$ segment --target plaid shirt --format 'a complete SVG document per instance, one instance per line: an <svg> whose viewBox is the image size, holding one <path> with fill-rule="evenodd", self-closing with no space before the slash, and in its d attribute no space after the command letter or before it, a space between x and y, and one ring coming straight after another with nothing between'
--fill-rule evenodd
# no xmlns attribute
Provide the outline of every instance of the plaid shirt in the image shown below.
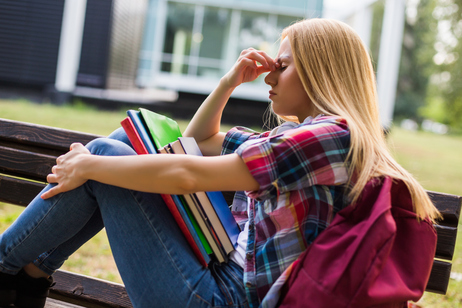
<svg viewBox="0 0 462 308"><path fill-rule="evenodd" d="M240 224L249 221L249 231L245 258L244 281L248 299L251 307L259 306L264 297L266 305L277 302L280 287L287 277L283 273L332 220L334 215L348 204L346 194L348 174L345 162L349 150L350 140L349 130L345 120L331 116L319 116L314 119L310 117L292 129L273 135L268 132L260 134L241 127L232 128L227 134L223 146L222 154L236 153L242 157L252 175L260 185L259 191L237 192L232 207L235 216Z"/></svg>

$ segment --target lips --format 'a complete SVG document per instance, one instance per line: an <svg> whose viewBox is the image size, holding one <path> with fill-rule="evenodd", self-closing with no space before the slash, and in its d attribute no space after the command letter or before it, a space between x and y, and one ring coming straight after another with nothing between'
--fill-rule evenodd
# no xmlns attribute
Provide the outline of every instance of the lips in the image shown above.
<svg viewBox="0 0 462 308"><path fill-rule="evenodd" d="M272 99L270 98L276 95L276 93L272 91L269 91L269 98Z"/></svg>

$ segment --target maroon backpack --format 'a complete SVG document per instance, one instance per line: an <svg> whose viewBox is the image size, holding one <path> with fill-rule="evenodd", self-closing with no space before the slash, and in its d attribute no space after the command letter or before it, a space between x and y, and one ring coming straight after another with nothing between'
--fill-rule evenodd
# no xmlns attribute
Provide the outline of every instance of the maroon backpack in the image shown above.
<svg viewBox="0 0 462 308"><path fill-rule="evenodd" d="M407 307L407 300L416 301L422 296L429 278L436 247L436 233L430 221L418 221L412 207L412 201L406 185L400 181L393 181L389 178L371 181L367 184L361 197L355 206L349 206L338 213L329 227L323 231L299 258L281 292L280 307L288 308L301 307L332 308L347 307L351 308L372 307Z"/></svg>

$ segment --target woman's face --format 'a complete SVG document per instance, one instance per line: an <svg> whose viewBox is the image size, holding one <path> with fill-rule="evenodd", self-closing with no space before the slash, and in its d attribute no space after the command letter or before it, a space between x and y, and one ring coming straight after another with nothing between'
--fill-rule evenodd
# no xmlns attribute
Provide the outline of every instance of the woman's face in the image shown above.
<svg viewBox="0 0 462 308"><path fill-rule="evenodd" d="M271 88L269 97L272 102L273 111L280 116L296 116L301 123L307 117L311 115L312 105L308 96L303 86L296 69L289 40L287 36L281 43L277 57L275 61L277 64L277 69L271 72L266 76L265 81Z"/></svg>

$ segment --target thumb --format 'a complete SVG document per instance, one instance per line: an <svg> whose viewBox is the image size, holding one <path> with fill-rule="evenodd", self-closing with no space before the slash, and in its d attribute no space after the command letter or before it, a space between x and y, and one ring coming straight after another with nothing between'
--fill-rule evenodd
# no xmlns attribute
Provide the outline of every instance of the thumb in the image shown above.
<svg viewBox="0 0 462 308"><path fill-rule="evenodd" d="M42 199L48 199L60 193L60 185L56 185L56 186L43 193L41 196Z"/></svg>
<svg viewBox="0 0 462 308"><path fill-rule="evenodd" d="M70 150L73 150L78 148L83 147L83 144L79 143L72 143L70 147Z"/></svg>

